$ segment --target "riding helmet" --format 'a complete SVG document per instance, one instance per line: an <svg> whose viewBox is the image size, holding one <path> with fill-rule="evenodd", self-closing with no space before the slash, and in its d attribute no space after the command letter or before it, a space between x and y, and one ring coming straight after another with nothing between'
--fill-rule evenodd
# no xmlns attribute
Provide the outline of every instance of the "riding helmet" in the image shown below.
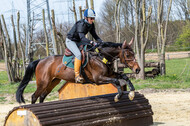
<svg viewBox="0 0 190 126"><path fill-rule="evenodd" d="M96 16L95 11L91 9L86 9L84 12L84 17L90 17L95 18Z"/></svg>

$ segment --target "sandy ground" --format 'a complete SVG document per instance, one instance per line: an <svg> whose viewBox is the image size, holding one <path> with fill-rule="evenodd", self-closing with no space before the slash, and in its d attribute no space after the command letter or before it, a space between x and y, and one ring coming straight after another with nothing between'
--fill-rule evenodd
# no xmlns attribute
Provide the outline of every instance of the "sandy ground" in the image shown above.
<svg viewBox="0 0 190 126"><path fill-rule="evenodd" d="M165 55L165 59L169 60L170 59L181 58L185 58L190 57L190 51L183 51L179 52L166 52ZM154 60L158 61L158 57L157 53L146 53L145 56L145 60Z"/></svg>
<svg viewBox="0 0 190 126"><path fill-rule="evenodd" d="M152 109L154 113L153 117L154 123L155 126L157 125L162 126L190 126L190 91L162 91L164 92L148 93L143 93L147 99L149 99L150 104L152 105Z"/></svg>
<svg viewBox="0 0 190 126"><path fill-rule="evenodd" d="M154 122L154 126L190 126L190 90L180 91L173 90L161 91L157 91L150 89L146 89L141 91L140 92L144 94L147 99L149 99L150 104L152 105L152 109L154 113L153 118ZM0 126L2 126L4 123L5 117L9 111L13 109L13 107L20 105L17 103L13 103L15 104L0 104Z"/></svg>
<svg viewBox="0 0 190 126"><path fill-rule="evenodd" d="M5 71L6 70L5 63L0 63L0 71Z"/></svg>

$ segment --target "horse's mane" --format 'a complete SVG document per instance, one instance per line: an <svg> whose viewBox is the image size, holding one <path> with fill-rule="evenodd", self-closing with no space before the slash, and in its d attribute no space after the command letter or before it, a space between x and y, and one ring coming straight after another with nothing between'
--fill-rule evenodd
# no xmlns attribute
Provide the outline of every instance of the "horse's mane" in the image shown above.
<svg viewBox="0 0 190 126"><path fill-rule="evenodd" d="M117 47L115 48L120 47L122 46L122 43L118 43L110 42L103 42L101 46L103 47L101 48L108 47Z"/></svg>

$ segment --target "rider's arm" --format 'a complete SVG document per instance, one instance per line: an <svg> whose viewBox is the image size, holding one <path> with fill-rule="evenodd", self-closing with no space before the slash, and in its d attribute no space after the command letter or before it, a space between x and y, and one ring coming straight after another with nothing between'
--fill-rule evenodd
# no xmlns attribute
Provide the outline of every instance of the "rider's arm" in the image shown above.
<svg viewBox="0 0 190 126"><path fill-rule="evenodd" d="M103 42L100 38L96 33L95 28L93 23L92 26L93 24L91 31L90 29L90 33L96 41L101 42L99 43Z"/></svg>
<svg viewBox="0 0 190 126"><path fill-rule="evenodd" d="M90 42L90 40L86 38L84 33L80 32L81 33L78 33L82 43L85 45L85 44L89 44Z"/></svg>
<svg viewBox="0 0 190 126"><path fill-rule="evenodd" d="M77 32L82 43L85 44L89 44L90 42L90 40L85 37L85 33L84 33L86 29L85 30L85 26L84 22L79 22L77 25Z"/></svg>

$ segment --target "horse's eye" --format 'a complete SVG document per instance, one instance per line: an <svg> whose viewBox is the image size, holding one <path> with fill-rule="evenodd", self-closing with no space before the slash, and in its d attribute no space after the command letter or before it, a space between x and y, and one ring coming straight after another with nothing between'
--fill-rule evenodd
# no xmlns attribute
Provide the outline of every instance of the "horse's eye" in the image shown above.
<svg viewBox="0 0 190 126"><path fill-rule="evenodd" d="M126 57L129 58L131 56L128 54L126 54Z"/></svg>

